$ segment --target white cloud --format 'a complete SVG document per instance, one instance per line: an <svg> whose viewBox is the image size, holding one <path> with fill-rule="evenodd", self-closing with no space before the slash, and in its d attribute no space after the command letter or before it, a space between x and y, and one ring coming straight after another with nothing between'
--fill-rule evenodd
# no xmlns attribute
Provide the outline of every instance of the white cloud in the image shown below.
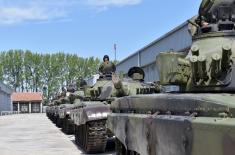
<svg viewBox="0 0 235 155"><path fill-rule="evenodd" d="M87 0L87 4L92 5L90 6L103 7L118 6L134 5L141 3L142 0Z"/></svg>
<svg viewBox="0 0 235 155"><path fill-rule="evenodd" d="M68 19L71 12L78 8L79 5L83 5L84 4L93 8L97 9L101 11L105 10L110 7L120 7L130 5L136 5L142 2L142 0L0 0L0 25L5 24L14 24L26 22L46 22L54 20L62 21L66 21Z"/></svg>
<svg viewBox="0 0 235 155"><path fill-rule="evenodd" d="M65 16L67 14L64 12L59 11L61 10L48 10L43 8L37 7L22 8L18 7L10 7L6 8L1 8L0 11L0 24L9 24L20 23L26 21L45 21L50 19L61 18Z"/></svg>
<svg viewBox="0 0 235 155"><path fill-rule="evenodd" d="M143 0L84 0L82 1L86 3L85 4L89 6L93 9L94 9L98 12L102 12L107 10L108 8L113 7L120 7L134 5L140 4Z"/></svg>
<svg viewBox="0 0 235 155"><path fill-rule="evenodd" d="M0 24L13 24L25 22L39 22L52 20L66 18L68 14L70 5L67 3L65 3L69 0L49 0L45 1L41 0L11 0L9 3L9 0L0 0Z"/></svg>

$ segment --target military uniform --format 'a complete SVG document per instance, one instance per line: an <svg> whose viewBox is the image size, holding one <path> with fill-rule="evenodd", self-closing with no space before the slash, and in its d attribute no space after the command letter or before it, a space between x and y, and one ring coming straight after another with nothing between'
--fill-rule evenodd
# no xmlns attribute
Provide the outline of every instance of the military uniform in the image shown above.
<svg viewBox="0 0 235 155"><path fill-rule="evenodd" d="M111 74L116 71L116 66L111 62L105 63L107 62L103 62L100 66L99 68L99 72L105 75L107 74Z"/></svg>

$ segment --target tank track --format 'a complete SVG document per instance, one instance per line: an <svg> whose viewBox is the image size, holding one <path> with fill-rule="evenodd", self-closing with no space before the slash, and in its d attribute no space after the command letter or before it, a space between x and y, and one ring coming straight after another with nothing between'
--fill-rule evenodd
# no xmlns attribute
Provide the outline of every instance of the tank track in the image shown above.
<svg viewBox="0 0 235 155"><path fill-rule="evenodd" d="M62 127L62 131L66 134L74 134L74 124L73 126L70 122L69 123L70 119L66 118L63 119Z"/></svg>
<svg viewBox="0 0 235 155"><path fill-rule="evenodd" d="M108 138L107 135L107 130L105 124L106 126L106 120L100 120L98 121L88 122L84 125L78 126L75 127L75 140L76 144L80 146L86 153L101 153L105 152L105 150Z"/></svg>
<svg viewBox="0 0 235 155"><path fill-rule="evenodd" d="M63 127L62 126L62 119L58 117L57 117L55 121L56 121L56 126L59 128Z"/></svg>

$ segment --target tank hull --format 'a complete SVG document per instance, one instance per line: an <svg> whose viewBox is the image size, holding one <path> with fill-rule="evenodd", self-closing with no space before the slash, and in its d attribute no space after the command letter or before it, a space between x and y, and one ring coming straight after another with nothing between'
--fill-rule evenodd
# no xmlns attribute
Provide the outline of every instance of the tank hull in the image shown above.
<svg viewBox="0 0 235 155"><path fill-rule="evenodd" d="M235 118L233 118L235 105L235 95L227 94L160 94L158 95L151 95L127 97L119 99L112 104L111 109L114 111L108 117L108 127L114 134L123 147L124 150L118 150L118 154L127 154L156 155L232 155L235 150Z"/></svg>

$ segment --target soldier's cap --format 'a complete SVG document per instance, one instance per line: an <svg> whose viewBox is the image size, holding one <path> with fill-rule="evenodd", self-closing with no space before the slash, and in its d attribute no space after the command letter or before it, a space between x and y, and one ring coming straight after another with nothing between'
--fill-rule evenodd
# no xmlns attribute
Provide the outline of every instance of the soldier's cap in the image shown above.
<svg viewBox="0 0 235 155"><path fill-rule="evenodd" d="M109 56L108 55L104 55L103 60L104 62L107 57L108 61L109 61Z"/></svg>

